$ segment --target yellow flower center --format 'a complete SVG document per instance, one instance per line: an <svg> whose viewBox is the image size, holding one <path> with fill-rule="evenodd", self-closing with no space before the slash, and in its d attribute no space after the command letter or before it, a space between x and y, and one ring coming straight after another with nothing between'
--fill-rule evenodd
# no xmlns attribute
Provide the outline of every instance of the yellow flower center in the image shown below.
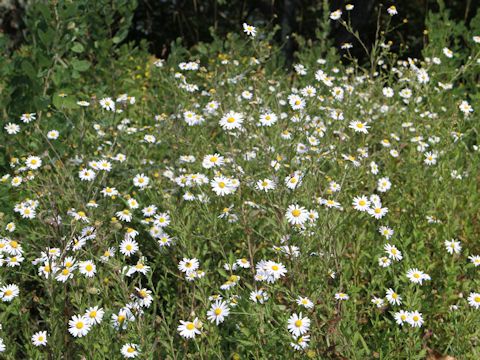
<svg viewBox="0 0 480 360"><path fill-rule="evenodd" d="M297 327L301 327L302 325L302 320L299 319L295 321L295 326Z"/></svg>
<svg viewBox="0 0 480 360"><path fill-rule="evenodd" d="M82 329L84 326L83 322L77 322L75 326L76 326L77 329Z"/></svg>
<svg viewBox="0 0 480 360"><path fill-rule="evenodd" d="M188 323L186 326L186 329L190 331L194 329L195 327L196 326L192 323Z"/></svg>
<svg viewBox="0 0 480 360"><path fill-rule="evenodd" d="M301 215L301 211L299 209L295 209L291 212L292 216L296 217L299 217Z"/></svg>
<svg viewBox="0 0 480 360"><path fill-rule="evenodd" d="M235 122L235 118L233 117L229 117L227 120L228 123L234 123Z"/></svg>
<svg viewBox="0 0 480 360"><path fill-rule="evenodd" d="M217 316L221 314L222 312L222 310L220 308L216 308L214 311L215 315L217 315Z"/></svg>

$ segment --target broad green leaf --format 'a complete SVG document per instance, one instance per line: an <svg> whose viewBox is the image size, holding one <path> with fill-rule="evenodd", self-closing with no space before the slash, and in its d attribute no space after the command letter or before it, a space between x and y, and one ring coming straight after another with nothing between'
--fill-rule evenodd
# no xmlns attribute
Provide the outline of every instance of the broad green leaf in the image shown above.
<svg viewBox="0 0 480 360"><path fill-rule="evenodd" d="M81 72L88 70L90 66L90 62L89 62L86 60L78 60L74 59L76 60L72 60L73 69L78 71Z"/></svg>
<svg viewBox="0 0 480 360"><path fill-rule="evenodd" d="M31 62L27 60L23 60L21 66L21 68L24 74L28 76L28 77L32 79L36 78L37 74L37 72Z"/></svg>
<svg viewBox="0 0 480 360"><path fill-rule="evenodd" d="M71 49L72 51L76 53L80 53L84 52L85 48L84 47L81 43L77 42L75 42Z"/></svg>
<svg viewBox="0 0 480 360"><path fill-rule="evenodd" d="M75 98L71 95L67 95L62 93L58 93L53 96L52 101L54 106L59 109L74 109L79 107L76 103L76 102Z"/></svg>

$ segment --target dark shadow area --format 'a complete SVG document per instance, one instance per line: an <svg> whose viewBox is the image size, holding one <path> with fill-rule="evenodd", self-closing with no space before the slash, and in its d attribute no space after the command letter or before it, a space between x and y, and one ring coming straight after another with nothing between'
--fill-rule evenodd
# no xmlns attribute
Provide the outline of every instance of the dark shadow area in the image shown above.
<svg viewBox="0 0 480 360"><path fill-rule="evenodd" d="M345 9L346 4L354 4L354 9L349 12L352 25L360 34L367 46L371 46L375 38L378 11L381 6L384 22L388 16L385 10L392 5L396 5L400 11L391 22L399 28L391 34L394 51L399 51L401 44L409 44L404 50L404 56L419 57L423 44L424 38L423 34L425 17L429 11L438 11L439 6L437 0L411 0L398 3L394 1L362 0L345 1L341 0L328 1L316 0L249 0L139 0L126 41L140 42L147 39L150 52L161 58L168 56L170 43L180 37L185 46L189 47L201 42L212 41L211 28L221 36L229 32L242 32L241 26L244 21L262 28L272 28L277 25L281 27L274 40L282 45L287 64L293 61L294 52L299 48L292 34L297 34L308 40L316 38L315 32L319 27L325 11L331 12L337 9ZM12 46L16 48L22 43L24 27L22 19L25 13L24 2L16 0L0 9L0 30L11 39ZM467 25L478 9L479 3L474 0L448 0L443 2L449 10L452 20L463 20ZM353 43L352 55L362 60L364 52L350 33L337 23L332 23L329 37L339 49L343 43ZM328 9L324 8L328 3Z"/></svg>

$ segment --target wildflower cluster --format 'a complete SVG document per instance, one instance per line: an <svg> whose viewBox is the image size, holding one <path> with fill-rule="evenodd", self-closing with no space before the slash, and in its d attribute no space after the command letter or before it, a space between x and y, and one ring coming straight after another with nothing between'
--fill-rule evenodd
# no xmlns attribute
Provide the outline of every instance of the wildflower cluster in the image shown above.
<svg viewBox="0 0 480 360"><path fill-rule="evenodd" d="M332 350L354 358L345 344L366 335L394 339L402 349L416 339L408 351L421 351L425 325L447 339L460 320L470 325L479 318L480 298L476 269L480 264L477 221L465 190L474 190L480 156L474 141L477 104L457 90L456 74L446 77L440 64L456 55L446 47L436 59L400 59L372 75L353 65L344 66L326 59L296 64L293 78L269 72L268 45L254 26L243 24L243 34L253 44L250 55L237 58L221 53L208 60L200 56L177 63L145 60L152 78L125 94L99 94L91 98L75 94L77 107L67 113L57 110L49 119L45 113L25 113L3 127L10 141L18 143L1 184L12 200L1 220L4 231L0 240L0 300L9 320L2 329L0 352L9 351L16 340L8 337L17 320L30 323L28 336L36 351L55 351L55 344L75 344L81 351L104 346L106 356L130 358L149 356L183 358L198 351L206 358L244 354L246 358L269 358L274 351L289 359L295 351L323 359ZM341 21L345 13L339 9L330 14L331 21ZM26 131L37 137L28 143L20 137ZM393 18L399 12L391 5L387 14ZM62 120L73 117L75 125Z"/></svg>

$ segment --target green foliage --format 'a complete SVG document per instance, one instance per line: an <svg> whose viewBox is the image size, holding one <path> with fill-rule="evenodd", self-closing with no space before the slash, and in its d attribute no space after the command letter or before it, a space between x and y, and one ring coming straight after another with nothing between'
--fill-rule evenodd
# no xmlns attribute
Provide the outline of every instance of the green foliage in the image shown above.
<svg viewBox="0 0 480 360"><path fill-rule="evenodd" d="M457 20L453 20L450 15L450 10L446 8L443 0L438 1L440 12L429 12L426 21L426 28L428 41L422 52L423 56L427 58L442 57L444 48L447 48L453 51L453 58L445 63L443 67L443 72L439 72L436 80L445 81L450 73L456 69L460 68L459 76L463 76L459 79L468 94L471 90L475 92L474 96L478 96L478 73L474 71L466 71L473 67L478 66L478 57L471 57L471 54L475 54L475 50L479 46L473 41L473 36L479 33L480 29L480 12L479 10L468 24L463 21Z"/></svg>
<svg viewBox="0 0 480 360"><path fill-rule="evenodd" d="M6 59L9 67L4 70L6 91L2 103L7 115L14 117L28 111L45 111L52 102L52 95L58 92L75 93L82 92L86 84L90 84L100 78L107 82L107 86L111 86L111 71L117 47L127 35L136 5L136 1L85 1L37 1L28 6L25 21L28 31L23 45Z"/></svg>
<svg viewBox="0 0 480 360"><path fill-rule="evenodd" d="M136 1L83 1L34 1L27 8L25 22L28 29L24 42L19 49L11 51L4 35L0 39L0 46L2 50L1 85L0 105L3 112L3 118L10 121L27 112L38 112L41 119L44 111L52 110L52 105L60 109L77 107L73 95L84 94L88 97L92 84L96 84L96 90L102 92L117 86L123 86L123 80L129 82L132 71L138 71L131 66L131 56L146 56L144 42L137 49L129 45L120 45L127 35L136 5ZM0 156L0 166L4 166L8 160L5 156L5 151L9 151L9 142L7 138L2 143L3 156Z"/></svg>

